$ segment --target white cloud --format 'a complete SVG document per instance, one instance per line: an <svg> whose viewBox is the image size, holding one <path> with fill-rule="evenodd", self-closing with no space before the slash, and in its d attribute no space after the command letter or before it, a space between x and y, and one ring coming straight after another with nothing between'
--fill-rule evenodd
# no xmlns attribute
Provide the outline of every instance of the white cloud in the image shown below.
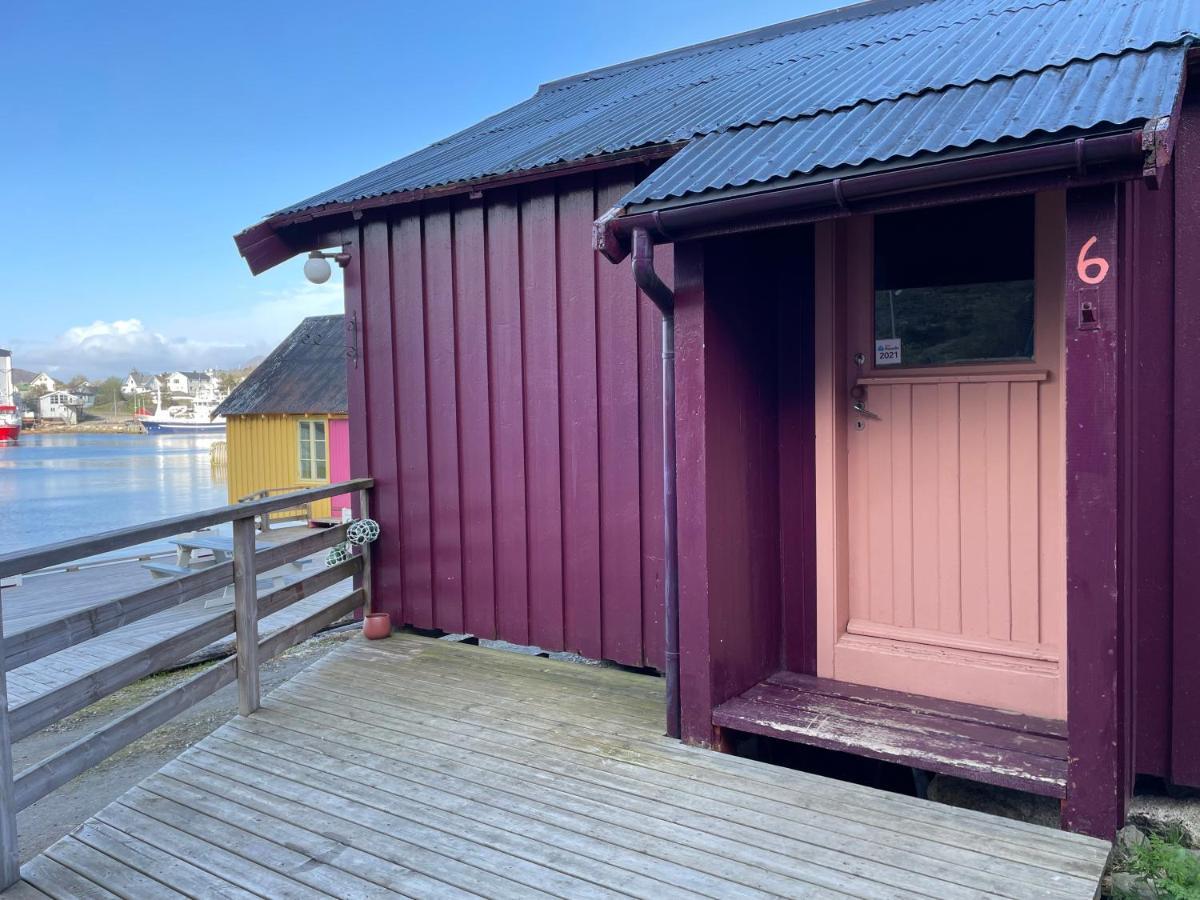
<svg viewBox="0 0 1200 900"><path fill-rule="evenodd" d="M190 369L239 367L256 356L265 355L306 316L340 313L343 305L341 283L305 285L292 290L259 294L261 299L239 310L170 317L157 328L148 327L139 317L72 326L50 341L12 341L14 364L21 368L48 372L66 378L80 372L92 378L124 374L133 369L150 372Z"/></svg>
<svg viewBox="0 0 1200 900"><path fill-rule="evenodd" d="M173 334L185 334L195 341L218 344L228 341L231 336L237 336L260 348L259 352L269 351L307 316L335 314L343 312L343 293L340 279L316 286L306 282L292 289L260 292L257 301L240 310L227 312L194 314L172 318L166 329Z"/></svg>

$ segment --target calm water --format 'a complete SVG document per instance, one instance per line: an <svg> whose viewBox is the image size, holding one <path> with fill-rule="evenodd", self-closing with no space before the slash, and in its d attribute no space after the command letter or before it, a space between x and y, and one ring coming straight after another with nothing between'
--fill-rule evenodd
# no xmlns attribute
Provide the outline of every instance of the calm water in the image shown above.
<svg viewBox="0 0 1200 900"><path fill-rule="evenodd" d="M0 554L226 504L227 500L223 471L210 468L209 447L223 435L66 434L44 435L24 431L17 446L0 446ZM169 544L149 545L154 549L169 549ZM131 555L133 548L113 555Z"/></svg>

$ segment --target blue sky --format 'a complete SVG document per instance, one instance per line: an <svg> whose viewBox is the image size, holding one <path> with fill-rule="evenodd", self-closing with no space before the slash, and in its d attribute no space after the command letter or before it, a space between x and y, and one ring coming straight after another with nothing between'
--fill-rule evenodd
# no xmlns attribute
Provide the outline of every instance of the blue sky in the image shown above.
<svg viewBox="0 0 1200 900"><path fill-rule="evenodd" d="M52 3L18 3L7 9L0 39L0 178L4 180L0 241L6 250L0 286L0 345L13 348L15 366L96 377L128 370L237 365L268 350L305 315L341 310L339 279L318 290L304 281L298 259L254 279L236 253L231 236L271 211L411 152L531 95L542 82L599 66L831 8L832 0L728 2L669 0L629 4L453 2L355 2L60 0Z"/></svg>

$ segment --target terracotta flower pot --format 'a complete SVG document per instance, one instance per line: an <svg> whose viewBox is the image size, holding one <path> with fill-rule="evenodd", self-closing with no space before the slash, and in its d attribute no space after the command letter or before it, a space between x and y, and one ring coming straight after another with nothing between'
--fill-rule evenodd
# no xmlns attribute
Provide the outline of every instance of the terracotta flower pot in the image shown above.
<svg viewBox="0 0 1200 900"><path fill-rule="evenodd" d="M371 613L363 617L363 634L367 639L375 640L389 637L392 629L389 613Z"/></svg>

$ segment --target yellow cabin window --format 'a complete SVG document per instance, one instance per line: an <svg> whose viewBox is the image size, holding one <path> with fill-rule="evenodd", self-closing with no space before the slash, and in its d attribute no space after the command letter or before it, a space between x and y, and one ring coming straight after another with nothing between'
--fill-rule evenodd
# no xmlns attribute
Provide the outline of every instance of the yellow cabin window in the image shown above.
<svg viewBox="0 0 1200 900"><path fill-rule="evenodd" d="M328 458L325 420L300 420L298 433L299 443L299 478L304 481L326 481L328 476Z"/></svg>

